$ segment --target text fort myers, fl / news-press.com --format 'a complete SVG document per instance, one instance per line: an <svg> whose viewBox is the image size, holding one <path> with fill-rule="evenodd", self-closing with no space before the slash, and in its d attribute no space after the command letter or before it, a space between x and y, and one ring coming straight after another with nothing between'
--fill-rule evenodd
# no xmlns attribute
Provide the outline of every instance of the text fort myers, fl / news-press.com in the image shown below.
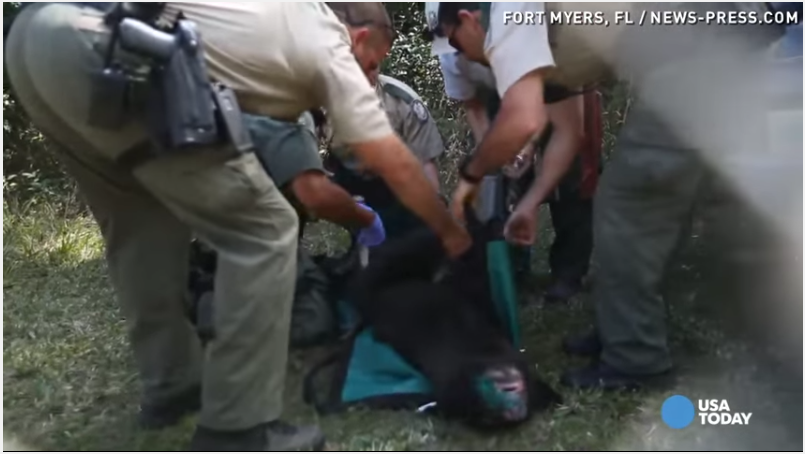
<svg viewBox="0 0 805 454"><path fill-rule="evenodd" d="M701 23L711 25L743 25L774 24L786 26L796 24L800 22L799 12L795 11L710 11L706 12L669 10L663 11L634 11L624 10L612 12L608 14L602 11L504 11L503 16L504 24L528 25L580 25L595 26L626 25L691 25Z"/></svg>

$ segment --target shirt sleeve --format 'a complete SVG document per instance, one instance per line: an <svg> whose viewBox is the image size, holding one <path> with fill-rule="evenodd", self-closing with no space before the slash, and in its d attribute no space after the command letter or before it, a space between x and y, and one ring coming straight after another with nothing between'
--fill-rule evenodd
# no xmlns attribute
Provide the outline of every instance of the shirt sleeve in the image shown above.
<svg viewBox="0 0 805 454"><path fill-rule="evenodd" d="M401 113L403 115L400 135L403 140L417 157L423 164L440 156L444 150L444 144L436 123L426 106L419 100L415 100L410 104L403 104L400 108Z"/></svg>
<svg viewBox="0 0 805 454"><path fill-rule="evenodd" d="M332 15L320 14L317 23L307 25L314 36L299 42L299 46L306 54L305 63L310 66L311 84L310 88L325 109L334 132L342 143L353 144L379 139L394 133L389 121L372 87L352 54L349 35L343 25Z"/></svg>
<svg viewBox="0 0 805 454"><path fill-rule="evenodd" d="M504 13L519 12L528 13L545 12L544 2L502 2L492 4L490 11L490 23L485 45L485 52L495 77L499 96L503 98L507 90L524 76L535 70L554 66L554 61L549 43L546 21L537 21L531 24L504 22Z"/></svg>
<svg viewBox="0 0 805 454"><path fill-rule="evenodd" d="M301 115L298 122L304 129L311 133L315 136L316 134L316 129L315 122L311 113L307 111Z"/></svg>
<svg viewBox="0 0 805 454"><path fill-rule="evenodd" d="M466 101L475 97L476 91L475 87L469 79L460 71L456 54L443 54L439 56L440 67L444 80L445 92L449 98L460 101Z"/></svg>

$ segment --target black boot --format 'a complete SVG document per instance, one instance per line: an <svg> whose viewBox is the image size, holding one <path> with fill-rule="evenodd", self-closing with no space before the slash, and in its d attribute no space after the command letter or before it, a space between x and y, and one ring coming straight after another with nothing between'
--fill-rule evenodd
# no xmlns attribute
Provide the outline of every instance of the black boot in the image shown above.
<svg viewBox="0 0 805 454"><path fill-rule="evenodd" d="M586 367L568 371L560 378L563 385L575 388L589 389L596 388L604 390L636 390L646 387L667 386L670 382L671 377L668 371L652 374L628 374L620 371L602 362L596 361Z"/></svg>
<svg viewBox="0 0 805 454"><path fill-rule="evenodd" d="M602 352L602 345L598 336L597 330L593 329L593 330L581 336L571 337L566 337L563 341L562 345L565 352L570 355L596 357Z"/></svg>
<svg viewBox="0 0 805 454"><path fill-rule="evenodd" d="M139 422L141 427L147 430L160 430L178 423L184 417L198 411L201 407L201 386L195 386L167 401L156 404L141 404L139 416Z"/></svg>
<svg viewBox="0 0 805 454"><path fill-rule="evenodd" d="M249 429L238 431L219 431L198 426L189 446L189 451L199 452L222 451L240 452L249 451L320 451L324 449L325 438L318 426L295 426L279 421L268 422Z"/></svg>

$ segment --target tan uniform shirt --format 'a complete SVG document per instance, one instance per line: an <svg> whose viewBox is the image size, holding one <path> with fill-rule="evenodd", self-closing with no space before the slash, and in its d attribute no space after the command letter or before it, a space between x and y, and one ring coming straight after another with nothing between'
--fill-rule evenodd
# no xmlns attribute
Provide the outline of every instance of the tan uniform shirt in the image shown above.
<svg viewBox="0 0 805 454"><path fill-rule="evenodd" d="M353 56L348 30L323 2L188 2L167 4L165 17L173 19L179 10L198 25L205 51L210 76L233 88L244 112L272 117L279 120L297 121L302 113L311 108L324 107L335 130L346 144L375 140L388 135L393 131L376 95Z"/></svg>
<svg viewBox="0 0 805 454"><path fill-rule="evenodd" d="M410 86L390 76L380 75L376 89L377 95L389 119L394 130L423 164L439 157L444 151L444 144L435 121L417 93ZM344 153L339 149L343 147L337 138L333 143L333 148L346 167L352 170L359 170L359 164L349 153Z"/></svg>

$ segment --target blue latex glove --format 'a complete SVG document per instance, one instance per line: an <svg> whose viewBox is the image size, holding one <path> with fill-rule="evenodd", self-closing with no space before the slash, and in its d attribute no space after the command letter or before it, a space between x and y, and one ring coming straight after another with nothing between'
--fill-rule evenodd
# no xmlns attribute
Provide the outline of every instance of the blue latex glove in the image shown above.
<svg viewBox="0 0 805 454"><path fill-rule="evenodd" d="M373 224L360 230L357 237L358 244L368 247L373 247L382 243L385 239L385 230L381 219L377 212L373 210L368 206L363 203L358 202L358 205L374 213L375 217Z"/></svg>

